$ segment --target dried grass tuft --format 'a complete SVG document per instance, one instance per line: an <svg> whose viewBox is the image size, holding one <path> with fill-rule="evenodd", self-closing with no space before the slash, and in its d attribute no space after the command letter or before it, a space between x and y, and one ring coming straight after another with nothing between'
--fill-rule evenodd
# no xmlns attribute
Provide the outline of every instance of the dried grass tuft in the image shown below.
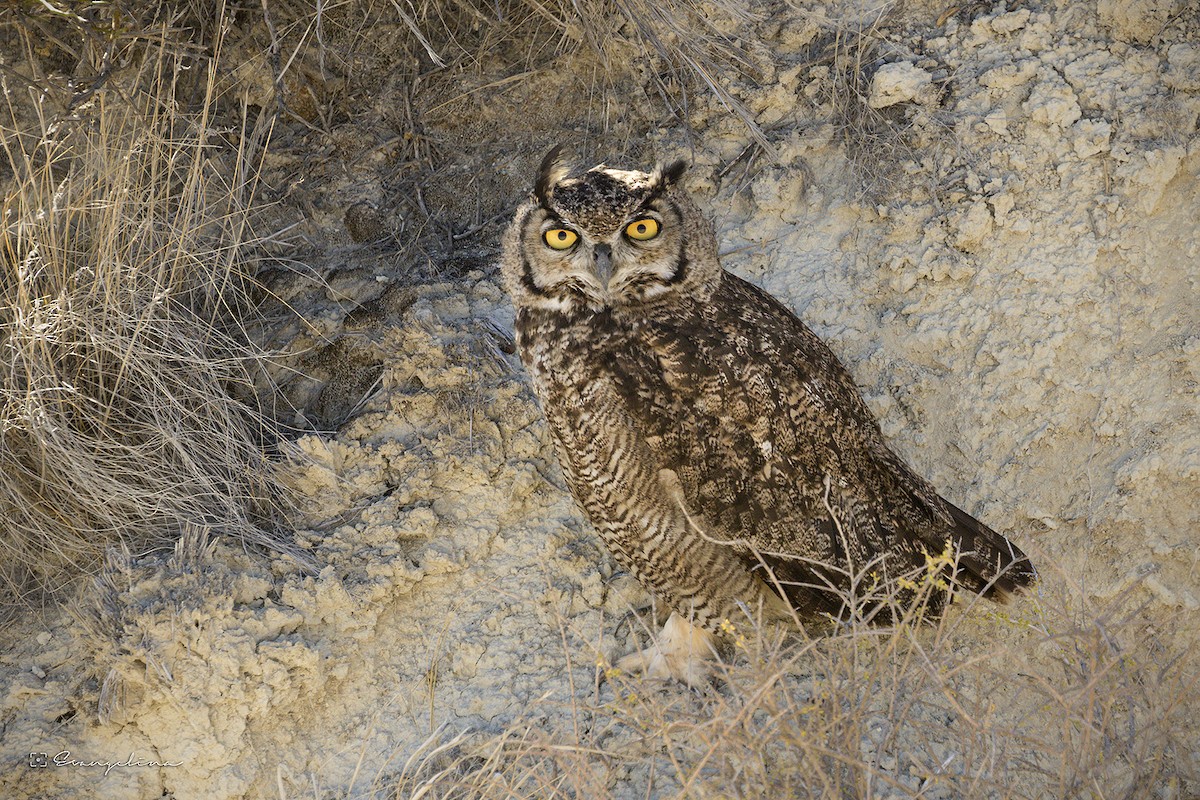
<svg viewBox="0 0 1200 800"><path fill-rule="evenodd" d="M6 101L2 144L10 177L0 213L0 589L7 601L58 590L79 571L96 568L106 546L120 542L135 551L172 542L190 525L241 535L246 541L278 548L280 541L260 525L283 498L266 451L274 435L254 409L230 398L232 389L247 386L263 354L254 350L236 321L251 307L250 206L262 131L218 129L213 121L215 61L152 45L171 40L165 23L144 37L97 49L84 40L79 72L98 76L81 103L69 97L55 114L51 86L32 87L2 78ZM193 110L185 110L187 97L198 97Z"/></svg>
<svg viewBox="0 0 1200 800"><path fill-rule="evenodd" d="M919 623L919 612L945 590L929 579L915 596L909 590L891 595L894 625L875 626L856 613L826 636L790 635L745 622L715 688L703 693L619 673L600 658L604 682L568 700L569 714L555 708L550 716L569 720L556 726L518 720L502 733L436 737L411 759L397 779L396 796L461 798L756 797L823 798L1000 798L1183 797L1200 785L1192 747L1196 731L1190 716L1199 700L1195 674L1167 632L1146 627L1133 591L1096 606L1079 587L1059 585L1006 607L966 597L936 623Z"/></svg>
<svg viewBox="0 0 1200 800"><path fill-rule="evenodd" d="M410 36L400 59L395 52L378 54L392 72L411 72L414 86L447 68L456 73L474 70L493 74L499 61L513 71L494 86L518 81L543 68L562 69L562 63L550 65L555 55L583 51L593 55L596 92L587 99L607 121L609 115L626 116L626 109L607 109L607 103L618 97L624 106L641 102L640 92L630 87L652 86L677 124L687 126L690 92L710 92L744 123L761 148L770 154L774 148L733 88L737 80L756 77L761 69L752 52L752 26L759 19L746 5L726 0L664 0L655 4L637 0L508 0L487 4L455 0L438 0L416 4L399 0L356 0L348 3L282 4L293 24L273 26L271 52L281 52L275 83L283 86L287 70L300 64L297 55L315 50L320 75L371 72L360 64L363 52L376 48L370 30L402 24ZM438 97L434 110L448 99Z"/></svg>
<svg viewBox="0 0 1200 800"><path fill-rule="evenodd" d="M888 62L915 58L895 32L904 27L908 7L894 0L882 0L836 16L814 11L809 17L821 31L810 46L806 64L819 91L812 96L819 113L827 111L862 195L871 202L881 202L893 188L905 163L937 162L940 150L953 147L953 121L933 103L906 103L875 109L869 103L872 83L878 69ZM940 71L933 79L938 92L945 92L952 76Z"/></svg>

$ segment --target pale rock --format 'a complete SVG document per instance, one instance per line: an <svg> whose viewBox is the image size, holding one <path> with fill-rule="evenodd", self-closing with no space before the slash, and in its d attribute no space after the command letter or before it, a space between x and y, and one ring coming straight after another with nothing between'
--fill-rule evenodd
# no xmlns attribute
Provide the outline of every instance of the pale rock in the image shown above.
<svg viewBox="0 0 1200 800"><path fill-rule="evenodd" d="M1180 91L1200 91L1200 45L1192 43L1178 43L1171 46L1167 52L1168 69L1164 77L1164 83L1170 88Z"/></svg>
<svg viewBox="0 0 1200 800"><path fill-rule="evenodd" d="M1110 149L1111 126L1106 120L1089 120L1083 119L1075 123L1072 127L1072 145L1076 154L1081 158L1087 158Z"/></svg>
<svg viewBox="0 0 1200 800"><path fill-rule="evenodd" d="M1009 215L1015 206L1015 201L1011 193L1005 192L988 197L988 201L992 208L994 222L997 227L1005 227L1009 221Z"/></svg>
<svg viewBox="0 0 1200 800"><path fill-rule="evenodd" d="M913 100L932 83L932 75L910 62L896 62L881 66L876 72L872 80L870 92L867 102L870 107L878 109Z"/></svg>
<svg viewBox="0 0 1200 800"><path fill-rule="evenodd" d="M1001 14L994 18L991 23L992 29L999 34L1010 34L1025 27L1029 20L1032 12L1028 9L1021 9L1014 11Z"/></svg>
<svg viewBox="0 0 1200 800"><path fill-rule="evenodd" d="M1035 86L1023 106L1032 121L1064 129L1074 124L1081 116L1081 109L1074 91L1055 73L1050 73L1047 78Z"/></svg>
<svg viewBox="0 0 1200 800"><path fill-rule="evenodd" d="M1114 177L1125 182L1125 192L1137 202L1142 211L1148 214L1157 207L1167 185L1178 173L1185 154L1184 148L1177 146L1135 153L1115 171Z"/></svg>
<svg viewBox="0 0 1200 800"><path fill-rule="evenodd" d="M1008 63L988 70L979 76L980 84L992 89L1005 90L1010 90L1027 82L1037 74L1038 62L1033 59L1028 59L1018 63Z"/></svg>
<svg viewBox="0 0 1200 800"><path fill-rule="evenodd" d="M1052 45L1054 38L1051 33L1053 24L1050 14L1042 13L1033 17L1030 24L1022 30L1018 39L1018 46L1022 49L1034 53L1049 49Z"/></svg>
<svg viewBox="0 0 1200 800"><path fill-rule="evenodd" d="M1098 0L1097 9L1100 22L1109 29L1115 38L1123 41L1148 42L1164 28L1177 5L1176 0Z"/></svg>
<svg viewBox="0 0 1200 800"><path fill-rule="evenodd" d="M1143 580L1144 586L1166 606L1182 608L1188 611L1194 611L1200 608L1200 602L1192 592L1182 587L1177 588L1169 586L1156 574L1152 573L1147 575Z"/></svg>
<svg viewBox="0 0 1200 800"><path fill-rule="evenodd" d="M991 234L994 224L994 220L986 202L981 199L976 199L968 209L957 217L952 224L955 233L952 242L955 247L966 252L975 252L984 240Z"/></svg>
<svg viewBox="0 0 1200 800"><path fill-rule="evenodd" d="M984 123L990 130L999 135L1004 136L1009 133L1008 124L1008 117L1003 109L996 109L988 113L984 118Z"/></svg>

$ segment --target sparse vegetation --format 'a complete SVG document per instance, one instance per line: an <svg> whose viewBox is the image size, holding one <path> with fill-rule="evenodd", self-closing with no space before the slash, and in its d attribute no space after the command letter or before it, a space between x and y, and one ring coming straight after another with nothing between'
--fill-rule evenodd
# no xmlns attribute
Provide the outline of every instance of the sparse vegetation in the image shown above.
<svg viewBox="0 0 1200 800"><path fill-rule="evenodd" d="M876 627L857 613L826 636L784 636L747 622L716 687L702 694L616 672L600 655L594 691L542 702L569 704L568 724L549 729L534 722L539 708L498 736L437 733L404 765L394 791L396 797L483 798L607 798L631 789L647 796L687 797L888 798L1152 798L1176 795L1196 782L1190 714L1200 698L1183 654L1170 650L1171 632L1148 628L1131 592L1099 605L1058 576L1039 587L1040 597L1023 601L1028 616L1012 618L1007 609L976 597L964 598L936 623L922 625L919 612L943 590L938 579L923 581L921 592L888 597L897 625ZM996 645L963 647L968 627L994 630Z"/></svg>
<svg viewBox="0 0 1200 800"><path fill-rule="evenodd" d="M395 3L265 4L259 9L164 3L148 5L81 2L16 4L0 18L5 39L29 68L5 73L4 151L10 176L4 205L2 306L3 352L0 470L4 594L10 599L56 592L78 572L96 568L107 546L123 540L135 550L171 543L188 524L211 526L275 548L283 545L260 524L274 514L282 494L266 453L275 435L256 410L242 404L264 357L243 329L254 292L254 202L268 130L275 115L328 127L340 108L323 90L326 66L336 64L353 80L355 54L374 21L395 13L408 29L407 63L391 55L391 65L417 73L422 63L445 64L439 51L470 62L461 32L484 26L483 40L593 47L608 80L629 69L628 53L611 27L626 25L640 55L701 77L736 111L740 107L713 77L718 64L742 62L735 39L720 32L693 2L646 9L608 2L550 7L528 1L485 12L468 4L433 3L416 11ZM248 22L272 72L270 101L254 108L222 96L237 65L225 63L223 49L234 22ZM413 186L435 167L427 139L407 136L420 165ZM654 73L664 97L682 107L686 80ZM720 10L735 18L746 13L729 4Z"/></svg>
<svg viewBox="0 0 1200 800"><path fill-rule="evenodd" d="M81 98L61 76L34 75L22 83L5 74L3 144L8 177L0 236L0 557L5 603L58 591L75 574L95 568L107 546L122 542L134 551L171 544L187 526L201 525L276 549L284 545L267 523L283 496L267 454L275 434L257 413L230 395L237 386L247 386L262 357L239 326L252 305L251 202L265 131L247 120L233 127L214 119L216 78L212 59L166 47L173 33L167 22L131 37L103 36L98 22L64 11L76 34L78 72L93 76ZM32 29L24 30L28 53L45 47ZM120 10L110 9L108 33L119 28Z"/></svg>

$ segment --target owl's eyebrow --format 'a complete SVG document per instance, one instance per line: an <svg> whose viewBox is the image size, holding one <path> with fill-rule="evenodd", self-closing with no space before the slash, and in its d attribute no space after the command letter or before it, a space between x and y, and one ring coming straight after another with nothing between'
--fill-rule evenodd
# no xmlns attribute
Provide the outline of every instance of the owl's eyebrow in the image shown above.
<svg viewBox="0 0 1200 800"><path fill-rule="evenodd" d="M643 210L649 207L654 201L658 200L667 187L666 185L660 184L649 191L645 198L643 198L637 206L637 210Z"/></svg>
<svg viewBox="0 0 1200 800"><path fill-rule="evenodd" d="M662 193L666 190L667 186L659 186L652 190L634 209L635 213L652 210L657 213L662 214L666 212L668 208L677 215L682 216L682 213L676 204L668 200L665 203L666 208L658 209L654 209L650 208L653 203L661 199Z"/></svg>
<svg viewBox="0 0 1200 800"><path fill-rule="evenodd" d="M545 217L542 221L542 225L549 223L561 227L574 227L559 215L547 207L543 206L545 212Z"/></svg>

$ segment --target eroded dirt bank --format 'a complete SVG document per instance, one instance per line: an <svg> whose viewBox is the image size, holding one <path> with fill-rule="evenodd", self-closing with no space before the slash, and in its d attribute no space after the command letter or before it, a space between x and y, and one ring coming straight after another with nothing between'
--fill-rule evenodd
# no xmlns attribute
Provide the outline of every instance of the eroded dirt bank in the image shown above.
<svg viewBox="0 0 1200 800"><path fill-rule="evenodd" d="M107 625L89 632L57 612L14 628L2 651L5 797L209 798L355 796L390 784L423 741L442 730L497 731L511 724L563 726L580 703L597 702L595 660L631 646L621 616L645 598L612 564L566 494L539 415L507 337L512 315L494 268L497 216L518 202L544 149L561 139L589 158L640 165L681 154L692 161L686 183L717 225L728 267L771 290L825 338L852 371L895 447L954 501L1027 547L1044 567L1044 589L1008 612L1027 625L978 628L1013 643L1011 673L1026 668L1053 680L1056 653L1020 649L1066 585L1098 606L1133 587L1142 624L1165 631L1200 608L1197 549L1200 467L1196 388L1200 370L1200 134L1200 20L1179 2L1002 4L970 15L915 3L882 16L859 90L866 101L847 112L846 81L829 54L846 30L867 27L833 4L756 5L754 20L728 21L747 40L756 75L735 79L729 91L761 128L763 143L715 96L693 91L687 111L691 134L649 105L653 82L599 92L645 108L623 121L579 100L591 81L587 54L546 56L525 70L503 61L437 80L437 93L380 82L364 113L335 128L315 162L312 139L281 134L266 182L294 187L279 199L278 218L299 225L312 272L279 272L269 284L306 319L272 335L313 380L282 381L301 410L294 482L302 494L295 535L319 567L316 576L225 543L115 561L85 603L104 603ZM430 267L362 243L414 231L410 207L389 194L389 151L402 94L428 135L463 154L421 201L446 217L449 243ZM136 756L173 766L27 768L25 753L65 751L90 762ZM1162 643L1195 676L1190 631ZM612 778L613 795L644 793L646 777L635 770ZM1189 788L1174 777L1138 796L1185 797ZM1037 776L1016 795L1037 795Z"/></svg>

